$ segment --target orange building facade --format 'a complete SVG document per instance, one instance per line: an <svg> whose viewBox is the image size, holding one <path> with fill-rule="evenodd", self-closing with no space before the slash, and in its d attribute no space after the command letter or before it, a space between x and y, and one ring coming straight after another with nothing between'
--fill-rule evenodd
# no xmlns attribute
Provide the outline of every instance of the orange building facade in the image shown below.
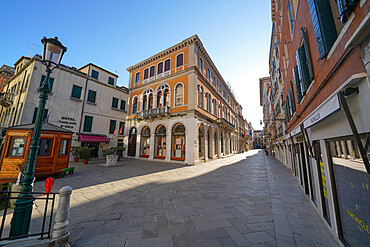
<svg viewBox="0 0 370 247"><path fill-rule="evenodd" d="M370 192L369 188L370 180L369 150L370 138L370 85L369 81L370 63L370 2L365 0L309 0L305 1L291 0L271 0L273 26L270 47L270 70L271 94L264 94L263 102L271 102L265 106L272 112L266 121L270 129L271 137L270 149L272 154L290 169L310 201L341 246L367 246L370 241Z"/></svg>
<svg viewBox="0 0 370 247"><path fill-rule="evenodd" d="M139 158L171 161L192 164L233 154L239 151L238 111L242 109L234 96L231 88L224 80L209 56L199 38L195 35L127 69L130 73L129 84L129 114L126 123L126 132L127 156Z"/></svg>

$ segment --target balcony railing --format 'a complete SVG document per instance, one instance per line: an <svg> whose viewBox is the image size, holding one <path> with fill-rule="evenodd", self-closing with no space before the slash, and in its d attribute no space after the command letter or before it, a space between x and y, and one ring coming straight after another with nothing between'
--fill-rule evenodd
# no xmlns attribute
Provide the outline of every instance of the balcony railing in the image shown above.
<svg viewBox="0 0 370 247"><path fill-rule="evenodd" d="M235 129L235 125L234 125L225 119L223 118L218 118L217 121L221 126L221 127L230 128L234 130Z"/></svg>
<svg viewBox="0 0 370 247"><path fill-rule="evenodd" d="M136 113L136 118L140 119L143 118L149 118L157 116L166 115L168 115L170 112L170 107L168 106L164 106L166 107L162 107L145 110L141 111Z"/></svg>
<svg viewBox="0 0 370 247"><path fill-rule="evenodd" d="M13 102L14 94L10 93L3 93L0 97L0 105L5 106L3 107L8 107L13 105Z"/></svg>

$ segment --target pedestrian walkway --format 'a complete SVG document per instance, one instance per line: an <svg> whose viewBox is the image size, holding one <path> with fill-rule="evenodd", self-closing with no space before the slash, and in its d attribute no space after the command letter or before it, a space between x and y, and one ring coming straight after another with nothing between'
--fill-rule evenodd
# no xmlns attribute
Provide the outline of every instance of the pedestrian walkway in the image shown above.
<svg viewBox="0 0 370 247"><path fill-rule="evenodd" d="M132 159L121 161L122 166L108 167L99 167L97 162L83 166L77 165L75 173L64 178L55 180L54 191L68 184L74 189L71 200L70 226L72 246L123 246L127 247L154 246L166 247L173 246L297 246L301 247L312 246L339 246L320 219L288 169L274 158L267 156L261 151L253 150L246 153L191 166ZM43 181L38 181L35 190L43 190Z"/></svg>

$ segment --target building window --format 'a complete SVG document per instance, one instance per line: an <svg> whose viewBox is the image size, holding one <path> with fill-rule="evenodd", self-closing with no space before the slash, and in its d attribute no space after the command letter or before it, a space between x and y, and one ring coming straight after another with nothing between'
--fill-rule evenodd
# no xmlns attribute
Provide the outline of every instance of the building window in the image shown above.
<svg viewBox="0 0 370 247"><path fill-rule="evenodd" d="M207 95L207 108L208 112L212 113L212 107L211 102L212 98L211 100L211 95L209 92Z"/></svg>
<svg viewBox="0 0 370 247"><path fill-rule="evenodd" d="M148 78L149 76L149 70L147 67L144 71L144 79L143 77L144 80Z"/></svg>
<svg viewBox="0 0 370 247"><path fill-rule="evenodd" d="M124 130L125 122L119 122L119 128L118 135L124 135Z"/></svg>
<svg viewBox="0 0 370 247"><path fill-rule="evenodd" d="M159 158L164 159L166 155L166 129L164 125L160 125L156 128L155 133L155 158Z"/></svg>
<svg viewBox="0 0 370 247"><path fill-rule="evenodd" d="M114 78L110 77L109 76L108 83L108 84L113 85L114 85Z"/></svg>
<svg viewBox="0 0 370 247"><path fill-rule="evenodd" d="M120 109L121 110L126 111L126 101L125 100L121 100Z"/></svg>
<svg viewBox="0 0 370 247"><path fill-rule="evenodd" d="M54 78L50 78L49 76L49 89L51 92L53 88ZM46 78L46 77L47 76L43 75L42 74L39 86L40 89L42 85L42 84ZM27 84L28 82L29 76L27 79Z"/></svg>
<svg viewBox="0 0 370 247"><path fill-rule="evenodd" d="M177 84L175 88L175 105L178 106L183 104L183 88L184 90L183 84Z"/></svg>
<svg viewBox="0 0 370 247"><path fill-rule="evenodd" d="M158 109L160 107L170 106L170 96L169 98L170 93L170 89L168 85L167 84L163 84L157 88L157 105Z"/></svg>
<svg viewBox="0 0 370 247"><path fill-rule="evenodd" d="M304 44L296 51L297 68L299 77L299 79L301 86L301 94L305 94L309 87L311 83L313 78L310 60L308 56L308 52L307 48Z"/></svg>
<svg viewBox="0 0 370 247"><path fill-rule="evenodd" d="M203 69L204 67L202 58L199 58L199 63L200 71L203 72Z"/></svg>
<svg viewBox="0 0 370 247"><path fill-rule="evenodd" d="M99 72L92 69L91 77L97 79L98 79L99 73Z"/></svg>
<svg viewBox="0 0 370 247"><path fill-rule="evenodd" d="M171 68L170 63L170 59L167 59L165 62L165 66L164 70L165 72L170 70Z"/></svg>
<svg viewBox="0 0 370 247"><path fill-rule="evenodd" d="M119 99L114 97L112 99L112 108L113 108L117 109L118 107Z"/></svg>
<svg viewBox="0 0 370 247"><path fill-rule="evenodd" d="M186 141L185 129L184 125L180 123L179 123L175 125L172 130L172 159L185 160L185 143L186 145L185 139Z"/></svg>
<svg viewBox="0 0 370 247"><path fill-rule="evenodd" d="M82 87L74 85L73 85L71 97L76 99L80 99L82 90Z"/></svg>
<svg viewBox="0 0 370 247"><path fill-rule="evenodd" d="M200 125L198 131L198 149L199 159L204 159L205 151L205 135L204 126L202 125Z"/></svg>
<svg viewBox="0 0 370 247"><path fill-rule="evenodd" d="M159 62L161 63L158 63L157 68L157 74L159 74L163 73L163 62Z"/></svg>
<svg viewBox="0 0 370 247"><path fill-rule="evenodd" d="M135 79L135 83L138 83L140 80L140 72L138 72L137 74L136 72Z"/></svg>
<svg viewBox="0 0 370 247"><path fill-rule="evenodd" d="M199 99L199 107L203 109L204 107L204 91L202 86L200 86L199 89L199 97L198 95Z"/></svg>
<svg viewBox="0 0 370 247"><path fill-rule="evenodd" d="M52 148L53 140L54 139L41 139L40 141L40 145L39 145L40 147L38 151L38 156L50 156Z"/></svg>
<svg viewBox="0 0 370 247"><path fill-rule="evenodd" d="M293 34L294 26L294 21L292 13L291 4L290 0L288 2L288 8L290 23L291 31Z"/></svg>
<svg viewBox="0 0 370 247"><path fill-rule="evenodd" d="M218 116L217 105L217 101L215 98L213 104L214 111L214 115L217 117Z"/></svg>
<svg viewBox="0 0 370 247"><path fill-rule="evenodd" d="M207 70L207 77L210 82L211 80L211 72L209 68Z"/></svg>
<svg viewBox="0 0 370 247"><path fill-rule="evenodd" d="M124 146L123 141L123 139L118 139L117 142L117 147L123 147Z"/></svg>
<svg viewBox="0 0 370 247"><path fill-rule="evenodd" d="M109 130L109 134L115 134L116 126L116 120L110 120Z"/></svg>
<svg viewBox="0 0 370 247"><path fill-rule="evenodd" d="M183 66L184 62L183 60L184 56L183 55L185 54L182 53L178 55L177 54L176 61L176 67L178 67Z"/></svg>
<svg viewBox="0 0 370 247"><path fill-rule="evenodd" d="M132 110L132 114L135 114L137 111L138 103L138 99L136 95L133 99Z"/></svg>
<svg viewBox="0 0 370 247"><path fill-rule="evenodd" d="M150 73L149 77L153 77L155 74L155 66L154 65L150 67L150 72L149 75Z"/></svg>
<svg viewBox="0 0 370 247"><path fill-rule="evenodd" d="M93 103L97 102L96 101L96 91L90 90L88 92L88 96L87 101Z"/></svg>
<svg viewBox="0 0 370 247"><path fill-rule="evenodd" d="M213 77L213 84L215 88L217 88L217 84L216 77Z"/></svg>
<svg viewBox="0 0 370 247"><path fill-rule="evenodd" d="M9 144L8 153L7 152L7 157L23 157L25 141L25 138L23 137L11 137Z"/></svg>
<svg viewBox="0 0 370 247"><path fill-rule="evenodd" d="M153 108L153 90L151 89L147 89L147 90L143 92L142 97L143 97L142 100L143 104L142 109L144 110L148 110Z"/></svg>
<svg viewBox="0 0 370 247"><path fill-rule="evenodd" d="M38 111L38 107L35 107L33 116L32 123L33 124L35 123ZM47 120L48 114L48 109L45 109L44 112L42 120L42 122L45 122Z"/></svg>
<svg viewBox="0 0 370 247"><path fill-rule="evenodd" d="M146 126L142 129L141 134L141 157L149 157L150 149L150 131L149 127Z"/></svg>
<svg viewBox="0 0 370 247"><path fill-rule="evenodd" d="M69 140L67 139L62 139L61 142L59 151L59 155L67 155L68 153Z"/></svg>
<svg viewBox="0 0 370 247"><path fill-rule="evenodd" d="M84 132L91 132L92 128L93 121L93 117L91 116L85 116L83 131Z"/></svg>

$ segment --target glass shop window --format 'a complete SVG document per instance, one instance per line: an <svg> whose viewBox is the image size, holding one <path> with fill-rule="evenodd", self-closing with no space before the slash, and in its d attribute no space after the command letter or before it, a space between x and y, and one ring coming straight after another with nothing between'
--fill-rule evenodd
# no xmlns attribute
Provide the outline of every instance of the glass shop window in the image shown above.
<svg viewBox="0 0 370 247"><path fill-rule="evenodd" d="M334 172L335 189L337 200L336 208L340 215L341 231L340 237L344 240L346 246L369 246L370 240L370 175L367 171L360 152L359 146L355 139L352 137L327 141L327 146L329 163ZM361 136L362 146L366 148L366 136ZM365 150L368 159L370 158L369 151Z"/></svg>
<svg viewBox="0 0 370 247"><path fill-rule="evenodd" d="M22 157L23 155L25 142L25 138L17 137L11 137L9 144L9 147L7 157Z"/></svg>
<svg viewBox="0 0 370 247"><path fill-rule="evenodd" d="M41 139L40 143L40 147L38 152L38 156L49 156L51 153L52 148L52 144L53 140L51 139Z"/></svg>

